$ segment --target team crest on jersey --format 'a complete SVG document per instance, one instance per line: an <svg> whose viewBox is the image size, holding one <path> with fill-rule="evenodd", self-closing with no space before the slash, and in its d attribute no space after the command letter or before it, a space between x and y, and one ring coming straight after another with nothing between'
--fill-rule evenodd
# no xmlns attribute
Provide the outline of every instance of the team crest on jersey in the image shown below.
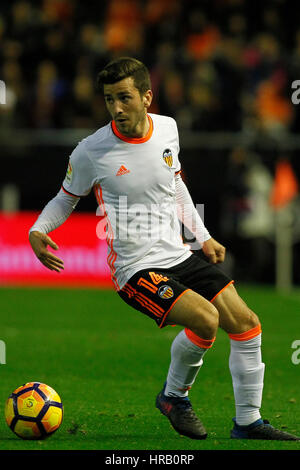
<svg viewBox="0 0 300 470"><path fill-rule="evenodd" d="M69 162L66 174L65 181L70 184L72 182L73 174L73 169L71 163Z"/></svg>
<svg viewBox="0 0 300 470"><path fill-rule="evenodd" d="M172 151L169 149L165 149L167 150L164 150L163 154L163 158L167 165L171 168L173 164L173 160Z"/></svg>
<svg viewBox="0 0 300 470"><path fill-rule="evenodd" d="M172 298L174 294L173 290L170 286L166 285L164 285L159 288L158 293L159 296L164 299Z"/></svg>

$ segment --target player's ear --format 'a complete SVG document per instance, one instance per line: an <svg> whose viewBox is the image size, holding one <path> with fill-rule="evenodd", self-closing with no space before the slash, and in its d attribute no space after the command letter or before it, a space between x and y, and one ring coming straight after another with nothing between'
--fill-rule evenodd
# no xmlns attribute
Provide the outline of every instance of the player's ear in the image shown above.
<svg viewBox="0 0 300 470"><path fill-rule="evenodd" d="M153 92L151 90L147 90L144 94L143 96L143 100L145 108L149 108L152 102L153 96Z"/></svg>

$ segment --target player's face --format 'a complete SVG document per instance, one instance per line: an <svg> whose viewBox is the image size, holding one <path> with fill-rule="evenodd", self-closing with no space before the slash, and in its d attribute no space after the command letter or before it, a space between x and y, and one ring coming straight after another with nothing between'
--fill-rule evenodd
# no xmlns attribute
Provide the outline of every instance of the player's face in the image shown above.
<svg viewBox="0 0 300 470"><path fill-rule="evenodd" d="M113 84L104 84L104 95L107 108L115 122L119 132L128 137L142 137L147 134L148 128L147 110L151 104L152 98L152 92L149 90L141 96L138 89L134 86L134 81L131 76Z"/></svg>

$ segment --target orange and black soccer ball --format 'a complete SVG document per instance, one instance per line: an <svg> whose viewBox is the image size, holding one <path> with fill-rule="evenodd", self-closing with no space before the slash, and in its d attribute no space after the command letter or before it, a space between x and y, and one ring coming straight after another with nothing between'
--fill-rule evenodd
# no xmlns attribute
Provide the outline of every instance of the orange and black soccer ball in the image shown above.
<svg viewBox="0 0 300 470"><path fill-rule="evenodd" d="M5 418L8 425L13 432L19 437L23 439L43 439L54 433L61 425L63 417L63 405L60 397L54 389L44 383L36 382L28 382L15 390L8 398L5 405Z"/></svg>

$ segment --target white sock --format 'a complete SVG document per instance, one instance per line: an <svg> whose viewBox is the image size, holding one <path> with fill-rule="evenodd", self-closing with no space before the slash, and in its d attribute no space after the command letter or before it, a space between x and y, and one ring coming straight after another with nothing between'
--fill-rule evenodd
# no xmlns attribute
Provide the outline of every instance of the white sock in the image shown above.
<svg viewBox="0 0 300 470"><path fill-rule="evenodd" d="M229 360L229 366L232 377L235 401L236 413L236 422L240 425L247 425L252 423L261 417L260 410L262 398L264 371L265 366L262 362L261 353L261 333L252 339L241 341L230 339L231 349Z"/></svg>
<svg viewBox="0 0 300 470"><path fill-rule="evenodd" d="M203 363L203 356L207 350L207 348L202 348L193 343L187 336L183 329L175 338L171 347L171 361L167 377L167 382L165 391L165 395L183 397L187 396L189 390L193 384L200 369Z"/></svg>

